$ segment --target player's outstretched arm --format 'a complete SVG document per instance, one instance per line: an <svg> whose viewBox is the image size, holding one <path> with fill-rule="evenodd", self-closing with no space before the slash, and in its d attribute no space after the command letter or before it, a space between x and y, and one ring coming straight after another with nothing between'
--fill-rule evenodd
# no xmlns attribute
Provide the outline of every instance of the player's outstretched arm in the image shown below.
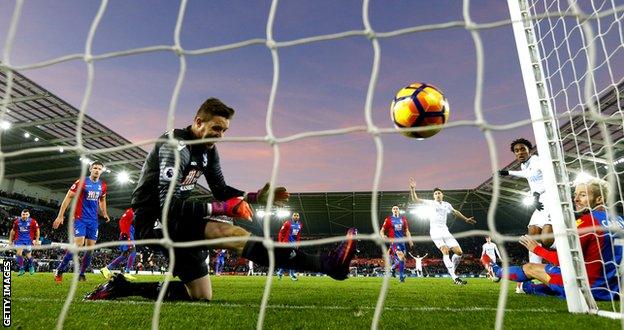
<svg viewBox="0 0 624 330"><path fill-rule="evenodd" d="M416 193L415 187L416 187L415 179L412 177L409 178L410 197L412 202L417 203L421 202Z"/></svg>
<svg viewBox="0 0 624 330"><path fill-rule="evenodd" d="M469 224L473 224L472 225L476 224L476 219L475 221L474 217L467 217L463 215L460 211L453 209L453 212L454 216L459 218Z"/></svg>
<svg viewBox="0 0 624 330"><path fill-rule="evenodd" d="M427 253L422 257L423 259L428 256L428 253Z"/></svg>

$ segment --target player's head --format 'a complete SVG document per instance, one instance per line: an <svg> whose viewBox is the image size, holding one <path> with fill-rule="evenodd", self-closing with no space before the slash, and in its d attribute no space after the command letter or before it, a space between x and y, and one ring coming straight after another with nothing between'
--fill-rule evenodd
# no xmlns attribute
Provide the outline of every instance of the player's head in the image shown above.
<svg viewBox="0 0 624 330"><path fill-rule="evenodd" d="M575 184L574 201L577 211L588 211L604 204L606 196L609 194L609 189L608 182L597 178L591 178L589 181Z"/></svg>
<svg viewBox="0 0 624 330"><path fill-rule="evenodd" d="M439 188L435 187L433 191L433 196L434 200L440 202L442 201L444 196L443 191Z"/></svg>
<svg viewBox="0 0 624 330"><path fill-rule="evenodd" d="M300 217L299 213L298 212L294 212L292 215L292 219L295 221L299 221Z"/></svg>
<svg viewBox="0 0 624 330"><path fill-rule="evenodd" d="M191 129L196 139L211 138L221 138L229 127L229 123L235 112L234 110L216 98L209 98L201 105L197 112L192 124ZM212 147L214 142L204 144L208 147Z"/></svg>
<svg viewBox="0 0 624 330"><path fill-rule="evenodd" d="M519 162L524 162L528 160L530 152L533 148L532 143L526 139L520 138L513 141L510 146L511 150L514 154Z"/></svg>
<svg viewBox="0 0 624 330"><path fill-rule="evenodd" d="M392 208L392 214L395 216L399 216L400 212L400 210L398 206L396 205L395 204Z"/></svg>
<svg viewBox="0 0 624 330"><path fill-rule="evenodd" d="M485 238L487 243L491 243L491 237L490 236L486 236Z"/></svg>
<svg viewBox="0 0 624 330"><path fill-rule="evenodd" d="M21 213L21 218L24 219L24 220L29 218L30 216L30 214L29 209L23 209Z"/></svg>
<svg viewBox="0 0 624 330"><path fill-rule="evenodd" d="M101 175L105 168L104 169L104 165L101 161L97 161L97 160L93 162L92 162L89 169L90 171L90 175L92 179L98 179Z"/></svg>

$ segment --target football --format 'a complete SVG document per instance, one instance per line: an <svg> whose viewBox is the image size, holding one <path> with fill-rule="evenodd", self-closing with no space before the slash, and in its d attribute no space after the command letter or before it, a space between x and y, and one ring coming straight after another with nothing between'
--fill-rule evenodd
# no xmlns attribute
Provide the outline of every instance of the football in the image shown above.
<svg viewBox="0 0 624 330"><path fill-rule="evenodd" d="M411 138L427 138L437 134L448 120L449 114L449 105L447 100L443 93L435 86L425 83L413 83L408 86L401 89L397 92L391 104L391 118L396 128L406 128L421 127L425 129L417 131L402 131L401 134Z"/></svg>

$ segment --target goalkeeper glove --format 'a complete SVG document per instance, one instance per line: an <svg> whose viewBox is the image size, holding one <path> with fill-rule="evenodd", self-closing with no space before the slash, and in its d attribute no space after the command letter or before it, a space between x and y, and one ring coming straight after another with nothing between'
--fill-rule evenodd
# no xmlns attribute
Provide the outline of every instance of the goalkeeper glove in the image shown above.
<svg viewBox="0 0 624 330"><path fill-rule="evenodd" d="M544 208L543 203L541 203L539 199L540 195L539 193L535 192L533 194L534 198L534 202L533 205L537 210L542 211Z"/></svg>
<svg viewBox="0 0 624 330"><path fill-rule="evenodd" d="M266 183L264 187L257 192L252 192L248 193L246 199L249 203L266 204L271 187L270 188L270 183ZM289 197L290 196L285 187L278 187L274 189L274 204L278 206L283 206L284 203L288 201Z"/></svg>
<svg viewBox="0 0 624 330"><path fill-rule="evenodd" d="M500 176L507 176L509 175L509 171L507 170L499 170L498 172Z"/></svg>
<svg viewBox="0 0 624 330"><path fill-rule="evenodd" d="M211 209L210 215L225 215L231 217L238 218L242 218L247 220L251 220L253 213L248 203L244 201L242 197L235 197L224 201L217 201L210 203Z"/></svg>

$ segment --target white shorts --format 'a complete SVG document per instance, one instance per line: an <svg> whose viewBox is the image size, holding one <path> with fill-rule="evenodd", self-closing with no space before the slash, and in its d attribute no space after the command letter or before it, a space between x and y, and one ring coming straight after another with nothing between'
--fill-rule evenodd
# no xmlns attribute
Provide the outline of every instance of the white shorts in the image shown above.
<svg viewBox="0 0 624 330"><path fill-rule="evenodd" d="M422 271L422 266L417 266L416 269L418 271Z"/></svg>
<svg viewBox="0 0 624 330"><path fill-rule="evenodd" d="M535 210L532 215L529 223L527 227L532 226L536 226L540 228L542 228L546 225L552 225L551 219L548 213L544 209L543 211Z"/></svg>
<svg viewBox="0 0 624 330"><path fill-rule="evenodd" d="M447 246L449 248L456 247L460 247L457 241L447 229L436 229L434 230L430 230L430 235L432 240L438 249L443 246Z"/></svg>

